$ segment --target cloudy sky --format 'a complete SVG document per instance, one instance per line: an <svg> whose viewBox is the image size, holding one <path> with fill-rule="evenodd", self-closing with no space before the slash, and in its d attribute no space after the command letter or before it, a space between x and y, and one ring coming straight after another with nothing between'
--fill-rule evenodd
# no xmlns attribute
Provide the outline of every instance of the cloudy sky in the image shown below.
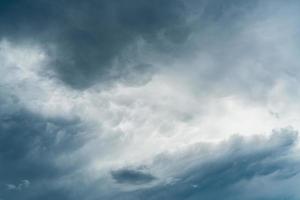
<svg viewBox="0 0 300 200"><path fill-rule="evenodd" d="M0 0L0 200L196 200L299 200L300 166L298 135L300 128L300 61L300 2L296 0L72 0Z"/></svg>

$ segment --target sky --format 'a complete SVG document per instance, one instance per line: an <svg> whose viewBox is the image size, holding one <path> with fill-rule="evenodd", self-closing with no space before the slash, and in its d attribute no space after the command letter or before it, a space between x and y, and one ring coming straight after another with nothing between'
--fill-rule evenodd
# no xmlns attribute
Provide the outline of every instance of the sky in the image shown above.
<svg viewBox="0 0 300 200"><path fill-rule="evenodd" d="M200 200L299 200L300 166L298 134L300 127L300 68L299 64L300 42L300 2L296 0L77 0L0 0L0 200Z"/></svg>

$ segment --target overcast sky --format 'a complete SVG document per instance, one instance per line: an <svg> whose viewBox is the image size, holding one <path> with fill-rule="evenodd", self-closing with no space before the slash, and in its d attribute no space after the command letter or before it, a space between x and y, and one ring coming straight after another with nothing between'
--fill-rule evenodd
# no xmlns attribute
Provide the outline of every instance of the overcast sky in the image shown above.
<svg viewBox="0 0 300 200"><path fill-rule="evenodd" d="M300 126L300 36L300 2L296 0L72 0L0 0L0 200L206 200L300 200L300 167L298 133Z"/></svg>

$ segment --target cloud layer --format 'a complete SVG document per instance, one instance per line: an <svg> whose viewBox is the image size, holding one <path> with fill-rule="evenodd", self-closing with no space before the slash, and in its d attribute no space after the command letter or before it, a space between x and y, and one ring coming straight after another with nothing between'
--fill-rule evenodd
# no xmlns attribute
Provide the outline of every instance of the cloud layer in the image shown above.
<svg viewBox="0 0 300 200"><path fill-rule="evenodd" d="M0 117L0 200L15 199L33 200L43 199L72 200L76 199L147 200L173 199L184 200L204 199L249 200L299 199L299 153L298 134L300 117L298 56L299 52L299 2L290 0L284 2L271 1L171 0L114 0L62 1L13 0L0 2Z"/></svg>

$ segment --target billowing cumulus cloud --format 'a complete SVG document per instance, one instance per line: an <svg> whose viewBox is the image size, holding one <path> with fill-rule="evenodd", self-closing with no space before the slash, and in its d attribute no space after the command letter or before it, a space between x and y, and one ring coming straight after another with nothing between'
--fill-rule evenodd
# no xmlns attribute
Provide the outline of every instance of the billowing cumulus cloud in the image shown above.
<svg viewBox="0 0 300 200"><path fill-rule="evenodd" d="M298 68L299 40L299 2L291 0L284 1L158 0L94 0L80 1L12 0L0 2L0 116L0 200L14 199L35 200L43 199L72 200L78 199L145 200L173 199L177 200L212 199L239 200L300 199L298 188L300 177L298 132L300 128L298 79L300 75Z"/></svg>

